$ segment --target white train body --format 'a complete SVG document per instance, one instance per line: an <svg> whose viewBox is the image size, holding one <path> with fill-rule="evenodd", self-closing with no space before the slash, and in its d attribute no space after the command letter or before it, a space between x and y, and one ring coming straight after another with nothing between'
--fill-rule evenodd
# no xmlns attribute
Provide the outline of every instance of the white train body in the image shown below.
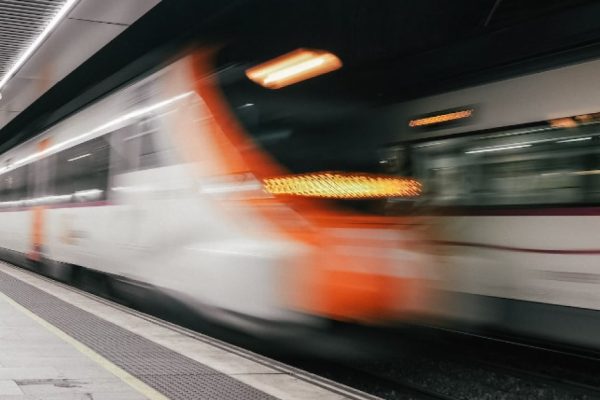
<svg viewBox="0 0 600 400"><path fill-rule="evenodd" d="M596 321L600 304L600 129L597 113L600 109L600 83L597 78L600 60L578 64L446 93L396 105L388 111L390 125L403 128L401 148L410 150L414 175L425 183L424 202L437 216L431 217L432 237L438 248L441 277L438 286L449 294L447 302L437 311L445 316L498 327L522 334L539 336L586 346L599 346L597 333L600 327ZM424 116L448 114L460 110L472 110L469 118L436 126L410 127L408 123Z"/></svg>
<svg viewBox="0 0 600 400"><path fill-rule="evenodd" d="M328 318L356 321L389 320L412 307L404 297L400 302L393 290L380 291L379 283L418 281L418 255L399 252L390 244L410 235L397 229L395 224L365 224L353 229L348 223L318 225L285 202L278 201L263 190L259 176L266 166L249 163L245 153L268 160L238 133L227 134L236 121L225 123L214 114L223 113L224 103L217 101L218 91L213 87L202 57L189 55L144 79L119 90L71 116L32 139L0 156L0 246L16 255L39 261L50 274L58 277L66 265L80 266L134 282L146 284L164 291L222 321L243 326L238 319L309 324ZM331 284L340 290L335 299L324 299L330 291ZM318 266L335 257L352 261ZM355 276L345 283L328 275ZM362 235L368 238L359 246L355 245ZM352 254L364 249L362 256Z"/></svg>

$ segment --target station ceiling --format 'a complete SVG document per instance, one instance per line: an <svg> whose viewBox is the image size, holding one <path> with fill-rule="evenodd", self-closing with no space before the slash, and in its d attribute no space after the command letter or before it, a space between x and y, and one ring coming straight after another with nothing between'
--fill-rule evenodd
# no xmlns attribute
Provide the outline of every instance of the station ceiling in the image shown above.
<svg viewBox="0 0 600 400"><path fill-rule="evenodd" d="M232 22L229 26L230 35L235 37L223 53L222 61L233 63L253 62L280 54L296 47L324 48L337 54L344 62L344 68L338 74L340 88L345 87L360 96L378 96L384 101L398 101L455 86L461 86L475 79L496 79L502 68L514 72L521 71L521 64L595 43L600 39L600 2L587 0L413 0L405 1L383 0L346 0L278 2L266 0L245 2L227 14ZM336 82L330 80L324 90L329 91ZM213 30L227 30L215 24ZM318 85L317 80L304 86Z"/></svg>
<svg viewBox="0 0 600 400"><path fill-rule="evenodd" d="M159 2L159 0L78 0L43 41L37 49L18 69L0 89L0 130L48 90L108 43ZM67 1L65 0L0 0L0 82L40 35Z"/></svg>
<svg viewBox="0 0 600 400"><path fill-rule="evenodd" d="M34 41L37 36L42 32L44 27L59 10L63 2L60 0L20 0L22 1L0 0L0 76L4 76L16 61L23 49L23 46Z"/></svg>

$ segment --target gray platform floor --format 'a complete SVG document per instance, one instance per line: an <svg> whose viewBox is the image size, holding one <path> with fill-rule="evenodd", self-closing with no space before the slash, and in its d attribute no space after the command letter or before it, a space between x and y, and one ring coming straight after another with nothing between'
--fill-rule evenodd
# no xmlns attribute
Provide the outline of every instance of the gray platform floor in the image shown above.
<svg viewBox="0 0 600 400"><path fill-rule="evenodd" d="M5 400L29 399L68 400L80 399L109 400L134 400L147 398L130 386L37 322L28 315L13 305L4 297L0 295L0 399Z"/></svg>
<svg viewBox="0 0 600 400"><path fill-rule="evenodd" d="M148 398L153 400L245 398L250 399L311 399L328 400L351 399L373 399L367 395L320 378L316 379L299 371L207 337L196 334L191 335L176 328L56 283L0 261L0 400L21 399L43 399L134 400Z"/></svg>

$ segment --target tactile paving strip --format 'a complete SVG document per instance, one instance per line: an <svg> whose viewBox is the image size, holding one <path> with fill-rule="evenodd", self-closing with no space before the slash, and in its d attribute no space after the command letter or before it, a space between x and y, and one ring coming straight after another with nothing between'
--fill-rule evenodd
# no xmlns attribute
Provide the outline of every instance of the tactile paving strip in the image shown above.
<svg viewBox="0 0 600 400"><path fill-rule="evenodd" d="M116 325L68 303L27 283L21 281L0 271L0 291L48 322L95 351L121 368L169 398L174 400L205 399L275 399L274 397L233 378Z"/></svg>

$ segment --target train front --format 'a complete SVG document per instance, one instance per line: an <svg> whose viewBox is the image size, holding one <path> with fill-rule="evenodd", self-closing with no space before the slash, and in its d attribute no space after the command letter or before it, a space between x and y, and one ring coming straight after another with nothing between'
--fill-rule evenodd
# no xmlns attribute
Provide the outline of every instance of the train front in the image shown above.
<svg viewBox="0 0 600 400"><path fill-rule="evenodd" d="M290 321L327 326L332 320L356 325L385 325L415 320L427 307L432 264L420 220L413 212L421 191L421 184L408 176L397 175L399 160L389 160L381 151L389 137L377 129L377 107L366 99L352 94L343 73L343 62L333 54L322 50L300 49L257 65L226 65L215 52L198 52L186 59L193 71L200 112L194 119L204 133L209 132L216 150L209 158L221 158L218 170L204 174L203 195L217 202L243 231L263 260L255 262L232 258L231 263L247 264L238 278L247 282L223 292L221 296L239 299L242 293L250 293L245 299L231 306L241 327L248 328L248 319Z"/></svg>

